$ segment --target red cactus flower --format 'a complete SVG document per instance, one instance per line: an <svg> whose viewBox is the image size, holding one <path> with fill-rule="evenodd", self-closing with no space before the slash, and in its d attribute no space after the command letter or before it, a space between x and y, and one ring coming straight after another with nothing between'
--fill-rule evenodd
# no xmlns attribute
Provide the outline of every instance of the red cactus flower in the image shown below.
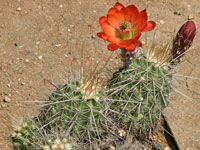
<svg viewBox="0 0 200 150"><path fill-rule="evenodd" d="M196 27L194 22L192 21L188 21L182 25L177 34L174 40L173 41L173 45L172 52L171 50L174 59L178 59L176 60L179 61L181 56L183 56L185 53L189 48L192 44L194 38L196 34Z"/></svg>
<svg viewBox="0 0 200 150"><path fill-rule="evenodd" d="M124 48L129 51L134 50L137 46L141 47L142 45L141 41L139 41L140 35L141 37L141 32L145 32L153 30L157 24L153 21L147 21L148 17L147 16L146 9L145 9L140 12L138 10L136 6L132 5L130 5L126 7L124 7L121 3L117 2L114 7L109 9L107 16L107 17L104 16L100 17L99 22L103 31L104 32L97 33L97 35L101 38L106 41L111 42L108 46L109 50L113 51L119 48Z"/></svg>

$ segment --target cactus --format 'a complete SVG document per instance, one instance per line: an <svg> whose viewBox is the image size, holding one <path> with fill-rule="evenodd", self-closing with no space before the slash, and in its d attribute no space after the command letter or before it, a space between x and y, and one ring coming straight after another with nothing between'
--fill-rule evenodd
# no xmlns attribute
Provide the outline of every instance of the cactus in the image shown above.
<svg viewBox="0 0 200 150"><path fill-rule="evenodd" d="M46 145L43 146L43 150L75 150L75 149L71 141L65 138L62 139L53 137L46 142Z"/></svg>
<svg viewBox="0 0 200 150"><path fill-rule="evenodd" d="M111 110L116 113L119 118L128 126L134 129L144 132L148 131L155 126L157 119L161 118L162 111L167 105L167 101L166 97L169 95L170 89L171 74L167 66L163 65L157 66L155 63L147 61L147 59L143 56L136 59L130 64L128 68L123 69L117 73L115 75L108 85L109 89L108 91L110 98L113 102Z"/></svg>
<svg viewBox="0 0 200 150"><path fill-rule="evenodd" d="M17 127L12 135L12 140L14 144L14 149L19 150L75 150L74 144L71 141L71 139L64 138L57 138L56 132L54 127L51 133L47 134L43 128L39 123L39 120L36 118L32 118L34 119L25 120Z"/></svg>
<svg viewBox="0 0 200 150"><path fill-rule="evenodd" d="M41 123L45 126L45 130L48 130L57 126L58 130L66 130L66 134L77 138L82 139L82 137L88 137L97 135L98 131L98 127L100 123L104 118L106 110L105 102L103 97L104 93L98 90L97 86L94 86L94 81L89 80L84 83L80 83L79 81L75 81L65 85L60 88L50 96L50 99L46 103L44 109L40 116Z"/></svg>
<svg viewBox="0 0 200 150"><path fill-rule="evenodd" d="M41 136L41 132L40 134L39 129L40 128L38 124L37 124L33 121L28 121L24 120L26 121L21 122L19 126L17 127L12 135L12 140L14 143L14 145L15 149L24 150L32 150L38 146L36 141L38 141Z"/></svg>
<svg viewBox="0 0 200 150"><path fill-rule="evenodd" d="M70 148L70 141L66 140L62 140L67 138L65 137L70 137L74 140L80 142L76 146L76 148L79 148L83 141L91 141L92 137L99 136L98 128L101 122L107 116L105 115L107 108L104 98L104 92L101 91L97 79L92 77L84 82L76 81L72 81L65 85L57 89L44 104L41 111L40 115L36 118L25 121L23 127L19 127L19 129L15 131L12 137L16 149L23 150L33 150L37 149L42 150L72 150L76 149L72 145ZM58 134L60 138L56 138Z"/></svg>

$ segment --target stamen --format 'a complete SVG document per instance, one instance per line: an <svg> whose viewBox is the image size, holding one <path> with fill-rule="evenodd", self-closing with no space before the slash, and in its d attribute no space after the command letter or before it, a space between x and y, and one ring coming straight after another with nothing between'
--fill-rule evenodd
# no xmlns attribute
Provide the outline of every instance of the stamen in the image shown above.
<svg viewBox="0 0 200 150"><path fill-rule="evenodd" d="M128 27L128 23L127 22L123 22L121 27L123 28L121 29L126 29Z"/></svg>

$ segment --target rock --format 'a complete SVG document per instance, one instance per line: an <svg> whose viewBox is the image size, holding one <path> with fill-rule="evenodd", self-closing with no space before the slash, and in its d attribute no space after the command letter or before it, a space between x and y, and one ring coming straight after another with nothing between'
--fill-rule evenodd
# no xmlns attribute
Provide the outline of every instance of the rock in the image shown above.
<svg viewBox="0 0 200 150"><path fill-rule="evenodd" d="M193 20L194 19L194 15L192 14L191 13L188 17L188 20Z"/></svg>
<svg viewBox="0 0 200 150"><path fill-rule="evenodd" d="M39 56L38 58L40 61L43 57L44 56Z"/></svg>
<svg viewBox="0 0 200 150"><path fill-rule="evenodd" d="M182 14L178 11L176 11L175 10L174 15L180 16Z"/></svg>
<svg viewBox="0 0 200 150"><path fill-rule="evenodd" d="M22 10L21 7L19 7L15 10L17 11L21 11Z"/></svg>
<svg viewBox="0 0 200 150"><path fill-rule="evenodd" d="M116 147L112 146L108 149L111 150L115 150L115 148Z"/></svg>
<svg viewBox="0 0 200 150"><path fill-rule="evenodd" d="M172 150L168 147L165 147L164 150Z"/></svg>
<svg viewBox="0 0 200 150"><path fill-rule="evenodd" d="M94 38L95 40L96 36L94 34L91 36L93 40Z"/></svg>
<svg viewBox="0 0 200 150"><path fill-rule="evenodd" d="M5 96L4 98L4 102L5 102L9 103L11 100L9 97Z"/></svg>
<svg viewBox="0 0 200 150"><path fill-rule="evenodd" d="M160 24L164 24L165 23L164 20L160 20Z"/></svg>
<svg viewBox="0 0 200 150"><path fill-rule="evenodd" d="M57 44L54 46L58 47L63 46L61 44Z"/></svg>
<svg viewBox="0 0 200 150"><path fill-rule="evenodd" d="M25 59L25 63L26 61L28 64L29 60L30 59Z"/></svg>

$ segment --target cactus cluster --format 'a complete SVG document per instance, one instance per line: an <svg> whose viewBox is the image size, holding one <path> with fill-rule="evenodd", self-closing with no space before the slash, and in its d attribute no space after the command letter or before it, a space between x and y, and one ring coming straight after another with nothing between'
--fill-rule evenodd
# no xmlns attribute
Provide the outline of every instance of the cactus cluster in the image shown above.
<svg viewBox="0 0 200 150"><path fill-rule="evenodd" d="M107 121L108 114L116 113L119 120L122 120L122 123L132 128L132 129L146 132L155 126L157 119L161 118L162 111L167 105L167 101L166 97L169 95L170 89L171 74L167 66L163 65L159 66L152 62L146 61L148 60L144 57L134 59L129 66L116 73L112 80L107 84L108 92L105 92L99 88L94 79L86 80L86 82L72 81L58 88L43 105L40 115L30 121L27 121L22 124L19 130L16 130L12 138L16 148L20 150L32 150L36 149L47 150L55 150L59 149L64 150L73 150L82 142L90 141L94 137L101 137L100 129L101 123ZM72 143L65 138L69 137L78 143ZM60 138L56 138L58 133Z"/></svg>
<svg viewBox="0 0 200 150"><path fill-rule="evenodd" d="M111 110L117 114L118 118L122 120L122 122L136 130L144 131L144 132L148 131L155 126L157 119L161 118L162 111L167 105L167 101L166 97L169 95L170 89L171 74L167 67L168 66L156 66L155 63L147 61L145 57L141 57L136 59L126 68L119 71L109 83L108 85L110 98L113 102Z"/></svg>
<svg viewBox="0 0 200 150"><path fill-rule="evenodd" d="M62 138L63 139L57 137L56 132L57 131L54 131L50 133L46 133L42 126L39 124L39 120L36 118L33 119L25 120L17 127L12 135L12 140L14 143L14 148L18 150L76 150L74 149L74 145L71 140L72 139ZM51 129L54 130L56 129Z"/></svg>
<svg viewBox="0 0 200 150"><path fill-rule="evenodd" d="M15 149L24 150L33 150L35 148L40 147L38 142L42 139L40 139L42 133L39 132L40 126L35 122L32 120L25 120L21 122L19 126L16 127L14 133L12 135L12 140L14 143L14 145Z"/></svg>
<svg viewBox="0 0 200 150"><path fill-rule="evenodd" d="M48 125L44 128L51 128L55 126L62 129L66 130L68 135L73 136L75 136L80 138L86 136L95 134L98 129L98 126L100 122L104 119L106 109L106 105L105 105L103 96L103 92L99 91L97 95L96 93L93 99L91 96L88 100L88 94L86 99L85 93L89 94L83 90L79 82L72 82L72 83L65 85L56 92L54 92L50 98L50 100L45 104L47 105L44 110L41 114L43 118L41 119L43 124L47 124Z"/></svg>
<svg viewBox="0 0 200 150"><path fill-rule="evenodd" d="M13 133L12 138L16 149L23 150L33 150L37 149L42 150L73 150L69 141L64 137L72 137L76 141L80 141L89 139L93 136L97 136L99 126L100 122L104 120L106 109L106 107L103 96L104 94L101 90L97 92L97 88L93 87L89 88L90 84L91 85L89 81L84 84L78 81L74 81L67 84L61 87L55 92L50 96L49 100L46 101L42 108L40 115L29 121L24 121L17 130ZM61 138L55 138L58 133Z"/></svg>
<svg viewBox="0 0 200 150"><path fill-rule="evenodd" d="M23 121L12 135L12 139L15 149L20 150L74 150L78 149L81 142L91 142L92 137L100 137L101 135L100 131L101 123L106 123L109 117L115 120L115 115L122 125L139 133L146 133L155 127L158 119L161 119L162 115L162 110L168 105L167 97L169 96L171 88L172 71L169 66L170 62L184 54L191 45L196 32L196 28L194 22L187 22L179 31L174 41L172 50L170 49L170 45L168 44L162 49L156 49L153 44L151 49L147 49L140 53L138 51L138 56L133 53L136 57L130 61L130 64L121 69L113 77L107 84L106 91L102 90L104 86L99 86L99 81L97 75L96 69L90 77L83 82L79 80L70 81L66 84L58 88L43 105L40 115L32 119Z"/></svg>

